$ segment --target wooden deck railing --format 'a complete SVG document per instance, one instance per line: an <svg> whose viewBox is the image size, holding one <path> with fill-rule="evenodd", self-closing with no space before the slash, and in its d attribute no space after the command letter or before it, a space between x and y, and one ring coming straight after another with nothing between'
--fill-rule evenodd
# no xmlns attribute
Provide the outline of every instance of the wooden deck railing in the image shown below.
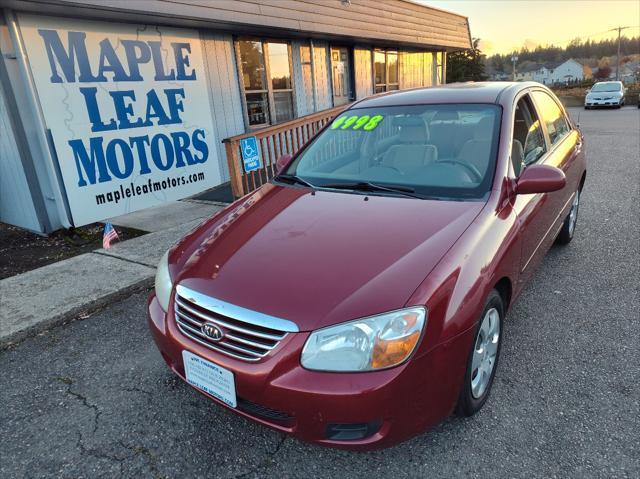
<svg viewBox="0 0 640 479"><path fill-rule="evenodd" d="M256 189L273 177L277 173L276 161L282 155L295 153L324 126L349 105L344 105L298 118L294 120L251 132L224 139L231 181L232 192L235 198L239 198ZM262 168L248 173L244 172L239 140L255 136L262 157Z"/></svg>

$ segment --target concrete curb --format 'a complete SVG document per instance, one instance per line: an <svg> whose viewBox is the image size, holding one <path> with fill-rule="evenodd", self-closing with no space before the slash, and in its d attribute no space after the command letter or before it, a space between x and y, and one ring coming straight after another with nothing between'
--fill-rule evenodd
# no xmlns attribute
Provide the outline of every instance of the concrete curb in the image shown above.
<svg viewBox="0 0 640 479"><path fill-rule="evenodd" d="M131 262L125 259L101 255L92 252L80 255L15 276L0 281L0 296L2 306L0 310L0 347L49 328L86 312L93 311L115 299L151 285L155 275L155 268Z"/></svg>
<svg viewBox="0 0 640 479"><path fill-rule="evenodd" d="M3 337L0 336L0 351L4 350L30 337L83 318L80 318L81 315L90 315L114 302L125 298L137 292L152 288L154 280L154 276L150 276L126 287L100 297L94 300L79 306L71 308L65 312L31 325L24 329Z"/></svg>

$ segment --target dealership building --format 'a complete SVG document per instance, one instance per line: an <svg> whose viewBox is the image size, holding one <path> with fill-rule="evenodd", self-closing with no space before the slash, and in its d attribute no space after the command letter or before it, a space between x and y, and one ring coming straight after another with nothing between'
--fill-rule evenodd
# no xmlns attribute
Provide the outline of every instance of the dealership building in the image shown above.
<svg viewBox="0 0 640 479"><path fill-rule="evenodd" d="M0 221L45 234L63 227L79 226L194 195L227 182L248 182L247 158L230 150L229 140L243 135L254 142L241 144L248 151L257 148L257 164L274 167L271 153L292 152L309 138L313 119L375 93L441 84L445 81L447 52L470 48L468 18L407 0L0 0ZM280 135L284 131L294 131L296 138ZM271 144L263 132L269 132L275 139Z"/></svg>

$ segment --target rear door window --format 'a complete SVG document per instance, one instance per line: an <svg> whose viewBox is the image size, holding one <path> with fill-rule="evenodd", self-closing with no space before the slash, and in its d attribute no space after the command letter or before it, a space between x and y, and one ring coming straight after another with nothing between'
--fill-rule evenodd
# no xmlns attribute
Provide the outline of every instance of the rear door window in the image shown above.
<svg viewBox="0 0 640 479"><path fill-rule="evenodd" d="M545 92L541 91L535 91L532 95L541 116L545 124L551 144L557 144L570 130L569 123L564 113L553 98Z"/></svg>

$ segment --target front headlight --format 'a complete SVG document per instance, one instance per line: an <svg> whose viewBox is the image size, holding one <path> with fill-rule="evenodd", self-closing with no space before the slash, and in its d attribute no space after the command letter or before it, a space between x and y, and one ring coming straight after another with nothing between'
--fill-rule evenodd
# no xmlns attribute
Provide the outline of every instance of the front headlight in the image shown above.
<svg viewBox="0 0 640 479"><path fill-rule="evenodd" d="M162 257L158 264L155 279L155 293L159 303L163 310L167 313L169 304L172 287L172 281L168 266L168 250Z"/></svg>
<svg viewBox="0 0 640 479"><path fill-rule="evenodd" d="M417 344L425 324L427 315L424 307L409 308L348 322L314 331L306 341L301 357L301 365L307 369L325 371L347 371L352 372L369 371L389 368L400 364L410 356Z"/></svg>

